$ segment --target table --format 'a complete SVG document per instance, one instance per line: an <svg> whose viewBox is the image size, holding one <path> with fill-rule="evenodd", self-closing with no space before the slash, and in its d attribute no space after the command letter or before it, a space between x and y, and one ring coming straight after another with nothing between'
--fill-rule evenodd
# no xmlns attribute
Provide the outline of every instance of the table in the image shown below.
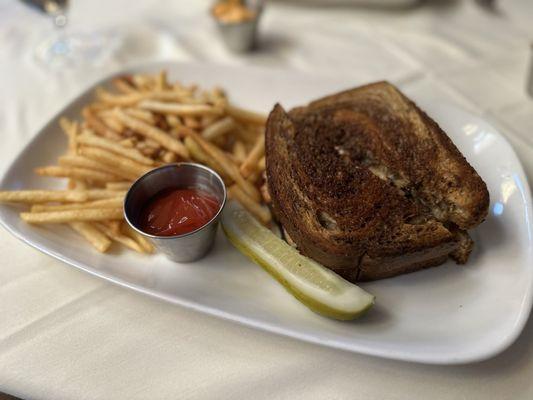
<svg viewBox="0 0 533 400"><path fill-rule="evenodd" d="M37 252L0 229L0 390L24 398L58 399L143 398L343 399L525 399L533 397L533 319L528 322L523 334L510 349L489 361L463 366L428 366L381 359L329 349L258 331L154 300L94 278ZM208 1L182 2L146 1L73 1L71 24L78 28L111 26L125 38L119 53L99 66L52 72L35 65L31 51L37 37L49 28L50 21L17 2L0 0L0 138L0 171L4 171L16 154L44 122L87 85L113 70L148 60L201 61L295 69L319 75L343 74L365 80L390 79L403 83L411 91L430 91L435 97L450 101L483 116L503 132L519 154L531 182L533 175L533 101L525 95L525 73L529 60L529 43L533 36L533 4L530 0L500 1L501 9L491 12L479 7L474 1L429 1L416 9L391 11L354 8L348 6L304 7L299 3L269 2L262 23L262 45L260 51L239 57L225 51L207 15Z"/></svg>

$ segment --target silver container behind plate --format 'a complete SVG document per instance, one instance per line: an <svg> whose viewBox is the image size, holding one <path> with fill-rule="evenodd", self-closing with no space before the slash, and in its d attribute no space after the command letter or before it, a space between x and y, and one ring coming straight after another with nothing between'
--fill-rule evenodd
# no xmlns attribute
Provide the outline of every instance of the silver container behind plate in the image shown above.
<svg viewBox="0 0 533 400"><path fill-rule="evenodd" d="M221 36L228 49L237 53L243 53L253 49L257 44L258 26L262 11L263 2L259 0L248 0L245 3L248 8L255 12L255 17L251 20L239 22L225 22L218 20L215 16L214 18Z"/></svg>
<svg viewBox="0 0 533 400"><path fill-rule="evenodd" d="M152 170L141 177L132 185L125 197L124 208L125 219L131 227L148 239L171 260L184 263L194 261L202 257L210 250L213 245L220 215L226 201L226 191L224 183L218 174L209 168L202 165L191 163L180 163L167 165ZM139 224L140 213L149 200L162 191L170 188L176 188L180 189L193 188L202 190L214 196L219 201L219 209L213 218L205 225L191 232L173 236L158 236L149 234L141 230Z"/></svg>

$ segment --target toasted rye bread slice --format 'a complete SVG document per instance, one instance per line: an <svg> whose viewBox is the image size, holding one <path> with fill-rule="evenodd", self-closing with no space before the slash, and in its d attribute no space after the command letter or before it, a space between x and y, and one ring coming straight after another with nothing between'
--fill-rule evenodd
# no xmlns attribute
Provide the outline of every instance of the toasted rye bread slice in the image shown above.
<svg viewBox="0 0 533 400"><path fill-rule="evenodd" d="M465 230L478 225L486 216L489 199L485 184L438 125L393 86L386 82L378 82L321 99L287 113L277 104L267 121L266 140L267 179L274 213L302 253L337 271L351 281L378 279L416 270L444 262L449 255L461 263L465 263L472 248L472 242Z"/></svg>

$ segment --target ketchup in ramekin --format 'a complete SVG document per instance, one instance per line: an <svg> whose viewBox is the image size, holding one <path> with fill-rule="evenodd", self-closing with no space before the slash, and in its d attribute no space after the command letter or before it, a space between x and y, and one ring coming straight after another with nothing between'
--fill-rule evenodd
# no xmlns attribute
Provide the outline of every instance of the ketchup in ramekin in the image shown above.
<svg viewBox="0 0 533 400"><path fill-rule="evenodd" d="M139 223L141 229L146 233L157 236L172 236L185 234L193 231L207 224L215 215L218 211L220 207L218 200L212 195L200 189L192 188L183 189L175 188L170 188L162 191L157 194L147 202L140 214Z"/></svg>
<svg viewBox="0 0 533 400"><path fill-rule="evenodd" d="M195 261L207 254L214 244L219 220L225 204L227 195L225 185L221 177L212 169L199 164L185 162L174 164L168 164L154 169L139 178L129 189L124 202L124 216L130 227L155 245L159 251L173 261L181 263Z"/></svg>

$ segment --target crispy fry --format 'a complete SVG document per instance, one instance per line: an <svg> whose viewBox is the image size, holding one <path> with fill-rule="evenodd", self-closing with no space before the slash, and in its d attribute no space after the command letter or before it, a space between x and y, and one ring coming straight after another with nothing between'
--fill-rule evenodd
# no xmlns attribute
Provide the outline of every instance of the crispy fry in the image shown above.
<svg viewBox="0 0 533 400"><path fill-rule="evenodd" d="M161 102L150 100L144 100L138 104L140 108L165 114L170 114L182 116L196 116L210 114L221 114L220 110L214 107L204 104L192 104L170 103Z"/></svg>
<svg viewBox="0 0 533 400"><path fill-rule="evenodd" d="M226 173L219 163L211 157L190 137L186 137L184 142L191 155L192 159L198 162L206 165L211 168L221 176L225 183L229 183L234 182Z"/></svg>
<svg viewBox="0 0 533 400"><path fill-rule="evenodd" d="M120 232L118 233L105 224L97 223L96 225L101 232L111 239L119 243L123 244L123 245L140 253L144 252L142 247L132 238L122 234Z"/></svg>
<svg viewBox="0 0 533 400"><path fill-rule="evenodd" d="M242 164L246 158L246 151L245 146L243 142L239 140L236 140L233 145L232 151L233 157L235 161L238 165Z"/></svg>
<svg viewBox="0 0 533 400"><path fill-rule="evenodd" d="M124 198L126 191L122 190L97 189L88 190L79 192L86 196L83 201L90 200L106 199L107 198L120 197Z"/></svg>
<svg viewBox="0 0 533 400"><path fill-rule="evenodd" d="M227 154L217 147L204 139L204 138L192 131L188 133L189 137L195 140L198 145L211 157L217 162L224 171L226 175L233 179L240 188L254 200L259 201L261 197L259 191L251 183L246 181L240 173L233 161L229 158Z"/></svg>
<svg viewBox="0 0 533 400"><path fill-rule="evenodd" d="M140 108L126 108L128 109L124 109L124 112L129 115L150 124L155 124L155 120L154 116L151 111L139 109Z"/></svg>
<svg viewBox="0 0 533 400"><path fill-rule="evenodd" d="M24 212L20 213L20 217L26 222L35 224L52 223L63 223L79 221L96 221L115 220L124 218L122 208L110 208L108 209L87 209L73 210L57 211L33 213L29 212Z"/></svg>
<svg viewBox="0 0 533 400"><path fill-rule="evenodd" d="M228 190L229 197L238 201L253 215L262 223L266 225L271 221L272 217L270 210L266 206L262 206L257 202L245 193L240 187L236 185L232 185Z"/></svg>
<svg viewBox="0 0 533 400"><path fill-rule="evenodd" d="M155 141L165 148L174 152L184 159L188 159L189 155L187 150L183 144L178 140L170 136L165 132L154 126L148 124L136 118L129 116L120 110L116 110L118 118L127 126L142 135Z"/></svg>
<svg viewBox="0 0 533 400"><path fill-rule="evenodd" d="M263 125L266 123L267 117L266 115L247 110L240 108L230 104L225 107L226 112L235 119L242 122L247 123L258 125Z"/></svg>
<svg viewBox="0 0 533 400"><path fill-rule="evenodd" d="M202 136L208 140L213 140L230 132L236 127L236 123L232 117L226 117L217 121L205 128L202 132Z"/></svg>
<svg viewBox="0 0 533 400"><path fill-rule="evenodd" d="M69 225L72 229L76 231L95 247L99 252L106 252L111 245L111 241L99 230L93 225L89 222L70 222Z"/></svg>
<svg viewBox="0 0 533 400"><path fill-rule="evenodd" d="M266 169L266 159L264 155L259 161L258 164L258 168L261 172L262 171Z"/></svg>
<svg viewBox="0 0 533 400"><path fill-rule="evenodd" d="M90 108L86 107L82 110L82 114L88 126L101 136L111 139L116 140L120 140L120 134L106 126L91 110Z"/></svg>
<svg viewBox="0 0 533 400"><path fill-rule="evenodd" d="M122 179L116 175L98 170L77 167L55 166L47 166L45 167L40 167L35 169L35 172L39 175L44 176L69 178L92 181L93 182L104 183L114 181L119 181Z"/></svg>
<svg viewBox="0 0 533 400"><path fill-rule="evenodd" d="M65 155L58 158L58 165L65 167L77 167L84 168L101 171L106 173L109 171L109 167L99 162L80 155Z"/></svg>
<svg viewBox="0 0 533 400"><path fill-rule="evenodd" d="M117 197L111 198L98 200L87 202L83 202L71 203L55 205L46 205L36 204L31 207L31 212L33 213L37 212L60 211L68 210L85 209L115 208L119 208L123 205L124 199L123 197Z"/></svg>
<svg viewBox="0 0 533 400"><path fill-rule="evenodd" d="M82 147L78 150L80 154L109 166L109 167L116 174L127 179L133 180L150 170L150 167L138 163L127 158L100 148L88 147ZM123 180L122 178L117 181Z"/></svg>
<svg viewBox="0 0 533 400"><path fill-rule="evenodd" d="M267 204L270 204L272 200L268 188L267 182L266 182L260 187L260 191L262 196L263 201Z"/></svg>
<svg viewBox="0 0 533 400"><path fill-rule="evenodd" d="M153 253L155 249L151 242L150 242L143 236L136 231L127 224L122 224L124 233L134 239L142 248L146 253Z"/></svg>
<svg viewBox="0 0 533 400"><path fill-rule="evenodd" d="M32 204L36 203L59 202L83 202L88 200L89 196L86 192L82 192L73 190L23 190L21 191L0 191L0 202L21 203Z"/></svg>
<svg viewBox="0 0 533 400"><path fill-rule="evenodd" d="M138 150L130 148L126 148L116 142L110 140L86 133L84 133L78 137L78 143L89 146L96 147L104 149L133 160L138 162L142 164L150 165L154 165L154 161L151 159L142 155Z"/></svg>
<svg viewBox="0 0 533 400"><path fill-rule="evenodd" d="M156 90L161 91L165 90L168 86L167 81L167 74L165 70L161 70L157 76L156 79Z"/></svg>
<svg viewBox="0 0 533 400"><path fill-rule="evenodd" d="M162 157L163 162L168 163L172 163L177 161L177 157L175 153L169 151L165 151Z"/></svg>
<svg viewBox="0 0 533 400"><path fill-rule="evenodd" d="M265 150L265 141L264 136L259 136L254 146L250 152L245 160L240 167L240 173L246 178L251 174L258 169L258 163L261 157L263 157Z"/></svg>
<svg viewBox="0 0 533 400"><path fill-rule="evenodd" d="M137 92L133 86L124 78L114 78L112 82L115 88L120 92L125 94L129 94Z"/></svg>
<svg viewBox="0 0 533 400"><path fill-rule="evenodd" d="M121 191L124 190L128 191L132 184L131 182L110 182L106 184L106 189L113 190L117 190Z"/></svg>
<svg viewBox="0 0 533 400"><path fill-rule="evenodd" d="M77 138L78 130L79 126L77 122L71 122L66 118L62 117L59 122L61 127L67 136L68 138L68 152L74 154L76 153L77 145Z"/></svg>
<svg viewBox="0 0 533 400"><path fill-rule="evenodd" d="M114 117L114 116L110 115L106 115L102 113L99 116L100 119L104 124L106 126L110 129L120 133L124 128L123 124Z"/></svg>

